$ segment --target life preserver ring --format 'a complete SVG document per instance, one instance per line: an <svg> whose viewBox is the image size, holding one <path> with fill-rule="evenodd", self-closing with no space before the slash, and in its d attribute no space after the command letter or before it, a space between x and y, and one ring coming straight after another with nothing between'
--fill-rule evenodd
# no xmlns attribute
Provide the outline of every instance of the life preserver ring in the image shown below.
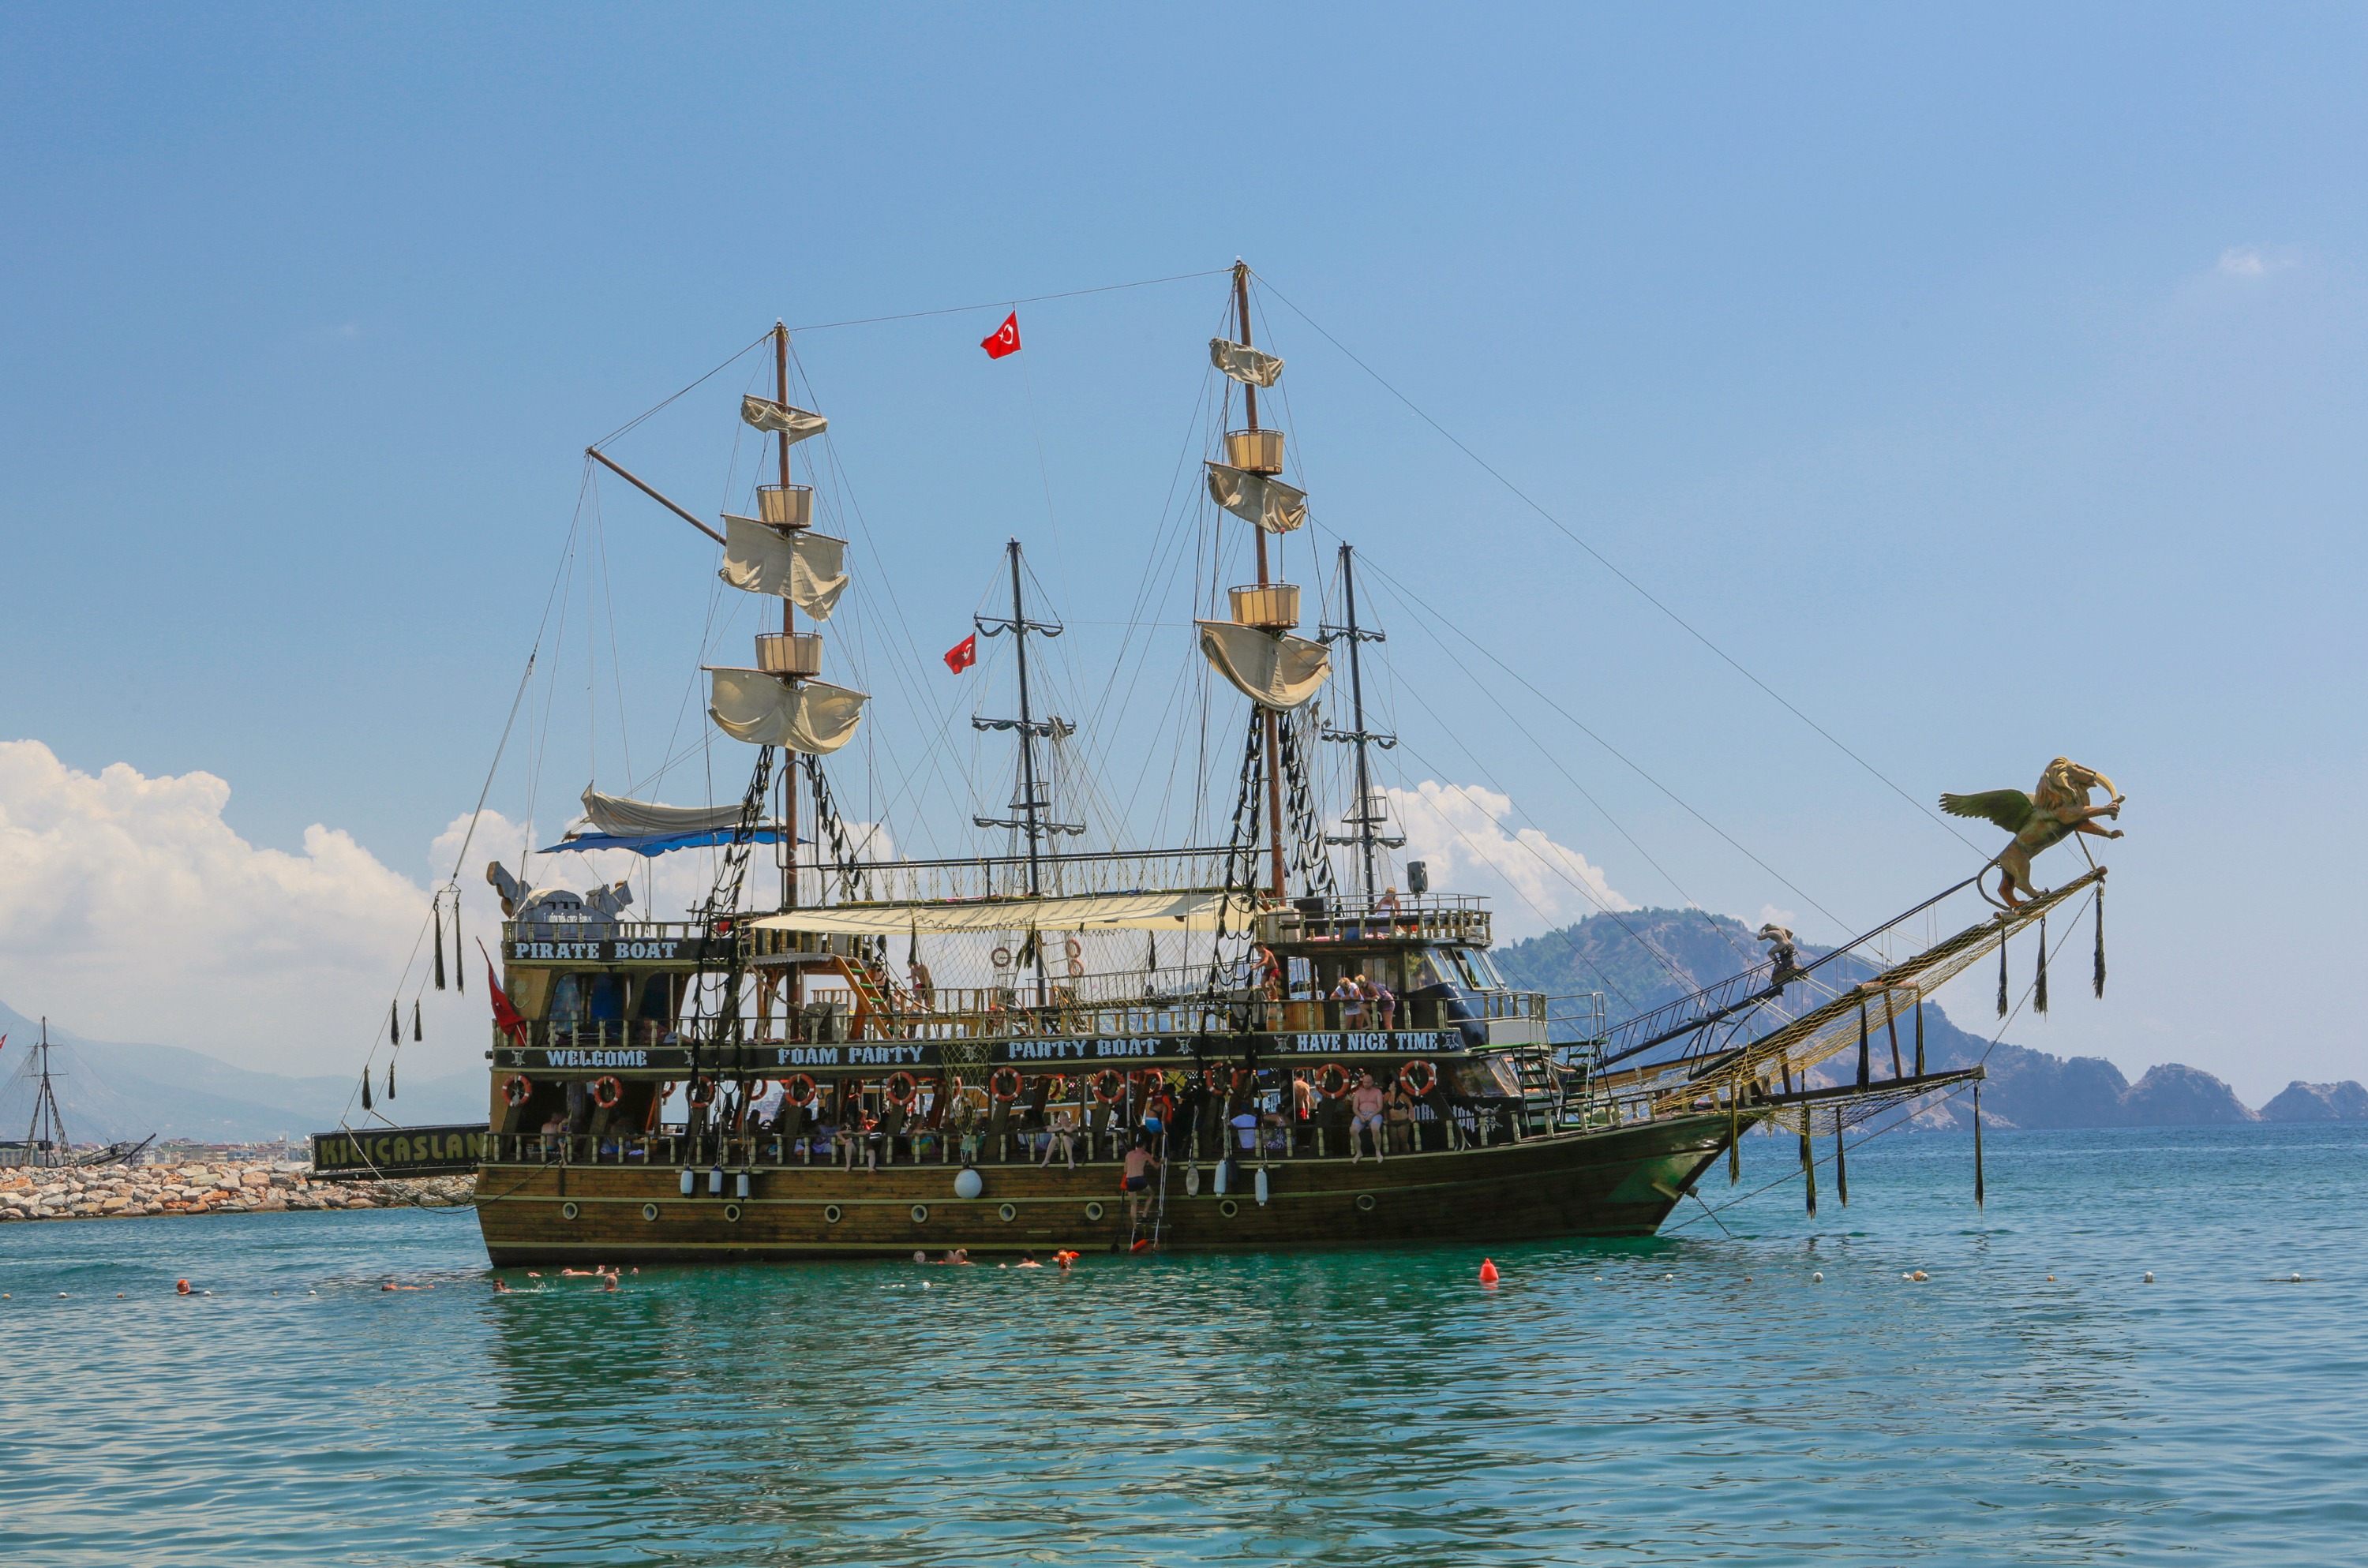
<svg viewBox="0 0 2368 1568"><path fill-rule="evenodd" d="M533 1085L523 1074L511 1076L504 1085L504 1096L507 1105L513 1108L522 1105L531 1095Z"/></svg>
<svg viewBox="0 0 2368 1568"><path fill-rule="evenodd" d="M1064 949L1066 957L1073 961L1081 959L1083 949L1081 941L1074 937L1064 940ZM1073 969L1072 973L1082 971Z"/></svg>
<svg viewBox="0 0 2368 1568"><path fill-rule="evenodd" d="M988 1092L996 1100L1008 1102L1018 1099L1023 1086L1021 1075L1015 1068L1007 1065L996 1069L989 1076L987 1082Z"/></svg>
<svg viewBox="0 0 2368 1568"><path fill-rule="evenodd" d="M687 1093L688 1103L694 1108L703 1108L712 1104L715 1096L715 1086L712 1079L698 1079L689 1084Z"/></svg>
<svg viewBox="0 0 2368 1568"><path fill-rule="evenodd" d="M1072 955L1067 961L1067 971L1070 977L1074 979L1083 977L1086 971L1085 967L1080 958Z"/></svg>
<svg viewBox="0 0 2368 1568"><path fill-rule="evenodd" d="M1125 1094L1126 1076L1114 1068L1107 1068L1095 1074L1092 1080L1092 1087L1095 1098L1105 1105L1117 1103Z"/></svg>
<svg viewBox="0 0 2368 1568"><path fill-rule="evenodd" d="M997 946L990 955L992 966L998 970L1010 968L1012 956L1008 946Z"/></svg>
<svg viewBox="0 0 2368 1568"><path fill-rule="evenodd" d="M603 1109L613 1108L621 1097L621 1082L612 1075L605 1075L595 1080L591 1089L595 1105Z"/></svg>
<svg viewBox="0 0 2368 1568"><path fill-rule="evenodd" d="M917 1097L919 1089L918 1080L909 1072L900 1071L890 1075L884 1082L883 1093L889 1101L900 1108L908 1108Z"/></svg>
<svg viewBox="0 0 2368 1568"><path fill-rule="evenodd" d="M1347 1093L1351 1080L1348 1070L1344 1064L1338 1062L1326 1062L1318 1068L1315 1081L1319 1091L1326 1098L1337 1098Z"/></svg>
<svg viewBox="0 0 2368 1568"><path fill-rule="evenodd" d="M1427 1096L1437 1085L1437 1074L1431 1063L1425 1060L1417 1059L1402 1063L1397 1070L1397 1082L1417 1098Z"/></svg>
<svg viewBox="0 0 2368 1568"><path fill-rule="evenodd" d="M811 1101L816 1090L816 1082L810 1074L800 1073L780 1082L790 1104L803 1105Z"/></svg>

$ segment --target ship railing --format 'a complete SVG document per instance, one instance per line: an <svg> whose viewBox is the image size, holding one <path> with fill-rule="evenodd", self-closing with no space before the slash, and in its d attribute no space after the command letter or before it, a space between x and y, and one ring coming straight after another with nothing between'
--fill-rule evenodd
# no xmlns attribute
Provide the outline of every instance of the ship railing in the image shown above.
<svg viewBox="0 0 2368 1568"><path fill-rule="evenodd" d="M1228 885L1226 861L1234 852L1221 846L1161 850L1050 854L932 859L903 859L858 862L846 869L872 902L893 903L1038 896L1063 897L1098 893L1217 892Z"/></svg>
<svg viewBox="0 0 2368 1568"><path fill-rule="evenodd" d="M1289 907L1257 915L1258 939L1270 943L1327 941L1454 942L1486 946L1491 939L1491 915L1480 895L1428 894L1386 896L1340 895L1295 899Z"/></svg>

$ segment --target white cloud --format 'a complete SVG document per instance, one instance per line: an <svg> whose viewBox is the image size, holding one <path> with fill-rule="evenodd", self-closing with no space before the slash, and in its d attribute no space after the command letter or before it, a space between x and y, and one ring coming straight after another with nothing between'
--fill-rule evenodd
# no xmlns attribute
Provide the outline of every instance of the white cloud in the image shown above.
<svg viewBox="0 0 2368 1568"><path fill-rule="evenodd" d="M1796 926L1800 918L1797 912L1779 908L1771 903L1763 903L1757 918L1760 925L1772 925L1790 929Z"/></svg>
<svg viewBox="0 0 2368 1568"><path fill-rule="evenodd" d="M1577 850L1556 842L1536 828L1508 828L1512 803L1508 796L1479 787L1425 781L1413 790L1389 790L1391 813L1408 839L1401 857L1427 861L1435 891L1490 895L1500 937L1529 936L1603 909L1630 910L1639 906L1610 886L1603 872Z"/></svg>
<svg viewBox="0 0 2368 1568"><path fill-rule="evenodd" d="M2297 265L2297 258L2287 249L2268 249L2255 244L2228 248L2220 256L2215 269L2224 276L2248 279L2257 279Z"/></svg>
<svg viewBox="0 0 2368 1568"><path fill-rule="evenodd" d="M316 824L306 830L301 855L252 846L222 821L231 787L211 773L150 778L121 763L93 775L65 767L42 743L0 742L0 996L22 1013L46 1013L74 1032L92 1037L191 1045L251 1066L305 1073L344 1072L355 1062L354 1041L384 1026L382 1011L427 904L427 891L381 863L348 835Z"/></svg>

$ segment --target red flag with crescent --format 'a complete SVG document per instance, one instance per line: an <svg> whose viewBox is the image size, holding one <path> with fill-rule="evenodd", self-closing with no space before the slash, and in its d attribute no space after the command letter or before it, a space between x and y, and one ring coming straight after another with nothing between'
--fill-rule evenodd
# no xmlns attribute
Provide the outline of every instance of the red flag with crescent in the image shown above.
<svg viewBox="0 0 2368 1568"><path fill-rule="evenodd" d="M983 340L981 346L990 358L997 359L1020 350L1021 343L1015 310L1006 319L995 332Z"/></svg>
<svg viewBox="0 0 2368 1568"><path fill-rule="evenodd" d="M971 636L943 654L945 663L952 673L961 674L975 664L977 637L974 631Z"/></svg>

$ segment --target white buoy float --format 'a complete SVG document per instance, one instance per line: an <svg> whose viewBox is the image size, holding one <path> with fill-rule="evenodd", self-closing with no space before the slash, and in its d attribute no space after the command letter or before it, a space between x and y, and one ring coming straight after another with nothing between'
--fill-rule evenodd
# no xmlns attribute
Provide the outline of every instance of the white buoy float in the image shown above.
<svg viewBox="0 0 2368 1568"><path fill-rule="evenodd" d="M747 1171L744 1170L737 1173L736 1179L735 1194L737 1198L745 1199L751 1196L751 1176Z"/></svg>
<svg viewBox="0 0 2368 1568"><path fill-rule="evenodd" d="M1197 1196L1201 1188L1201 1175L1199 1166L1196 1163L1188 1166L1185 1181L1185 1187L1188 1196Z"/></svg>
<svg viewBox="0 0 2368 1568"><path fill-rule="evenodd" d="M1812 1279L1814 1283L1822 1283L1824 1279L1824 1276L1820 1270L1819 1272L1813 1272Z"/></svg>
<svg viewBox="0 0 2368 1568"><path fill-rule="evenodd" d="M1219 1162L1214 1167L1213 1179L1213 1193L1222 1198L1227 1194L1229 1186L1230 1158Z"/></svg>
<svg viewBox="0 0 2368 1568"><path fill-rule="evenodd" d="M983 1178L974 1168L965 1165L957 1174L954 1179L954 1192L958 1198L967 1199L977 1199L983 1191Z"/></svg>
<svg viewBox="0 0 2368 1568"><path fill-rule="evenodd" d="M721 1196L724 1189L724 1173L720 1165L711 1168L708 1189L711 1196Z"/></svg>
<svg viewBox="0 0 2368 1568"><path fill-rule="evenodd" d="M694 1194L696 1182L695 1173L689 1167L684 1167L680 1174L679 1184L680 1192L684 1197Z"/></svg>
<svg viewBox="0 0 2368 1568"><path fill-rule="evenodd" d="M1260 1165L1255 1173L1254 1184L1255 1199L1257 1203L1262 1206L1268 1202L1269 1190L1269 1173L1266 1167Z"/></svg>
<svg viewBox="0 0 2368 1568"><path fill-rule="evenodd" d="M2148 1271L2145 1273L2143 1282L2149 1284L2156 1282L2156 1277L2152 1271Z"/></svg>

